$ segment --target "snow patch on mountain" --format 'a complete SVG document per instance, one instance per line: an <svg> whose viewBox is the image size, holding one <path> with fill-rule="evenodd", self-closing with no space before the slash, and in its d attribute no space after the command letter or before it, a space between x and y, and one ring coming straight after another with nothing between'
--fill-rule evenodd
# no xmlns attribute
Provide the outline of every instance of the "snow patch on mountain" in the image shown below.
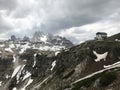
<svg viewBox="0 0 120 90"><path fill-rule="evenodd" d="M12 49L10 48L5 48L5 52L6 51L13 53Z"/></svg>
<svg viewBox="0 0 120 90"><path fill-rule="evenodd" d="M50 70L52 71L54 68L56 64L56 60L52 62L52 66Z"/></svg>
<svg viewBox="0 0 120 90"><path fill-rule="evenodd" d="M16 67L13 72L11 78L13 78L19 71L21 67L21 65L20 65Z"/></svg>
<svg viewBox="0 0 120 90"><path fill-rule="evenodd" d="M46 42L47 42L47 36L43 36L42 38L41 36L41 41Z"/></svg>
<svg viewBox="0 0 120 90"><path fill-rule="evenodd" d="M15 48L15 45L14 44L10 44L9 47L10 48Z"/></svg>
<svg viewBox="0 0 120 90"><path fill-rule="evenodd" d="M97 59L94 60L97 62L98 62L102 60L103 59L105 61L108 54L108 52L102 53L104 54L99 54L95 51L93 51L94 55L96 55Z"/></svg>
<svg viewBox="0 0 120 90"><path fill-rule="evenodd" d="M17 85L19 82L20 76L22 73L23 68L24 70L25 65L23 65L18 72L16 77L17 81Z"/></svg>
<svg viewBox="0 0 120 90"><path fill-rule="evenodd" d="M16 60L16 55L14 53L13 58L13 64Z"/></svg>
<svg viewBox="0 0 120 90"><path fill-rule="evenodd" d="M30 85L33 81L34 80L30 78L32 77L30 77L27 83L21 90L26 90L26 87Z"/></svg>
<svg viewBox="0 0 120 90"><path fill-rule="evenodd" d="M0 47L5 47L5 44L0 44Z"/></svg>
<svg viewBox="0 0 120 90"><path fill-rule="evenodd" d="M108 68L112 67L116 65L120 65L120 61L119 61L115 63L110 65L104 65L104 68Z"/></svg>
<svg viewBox="0 0 120 90"><path fill-rule="evenodd" d="M61 51L56 51L55 54L56 57L60 52Z"/></svg>
<svg viewBox="0 0 120 90"><path fill-rule="evenodd" d="M17 90L17 88L15 87L11 90Z"/></svg>
<svg viewBox="0 0 120 90"><path fill-rule="evenodd" d="M37 53L35 53L34 56L34 62L32 67L35 67L36 63L36 59Z"/></svg>
<svg viewBox="0 0 120 90"><path fill-rule="evenodd" d="M28 45L31 43L27 42L26 44L22 45L21 45L20 49L21 47L21 51L18 53L20 54L24 53L27 49L32 48Z"/></svg>
<svg viewBox="0 0 120 90"><path fill-rule="evenodd" d="M32 75L31 74L31 73L27 71L22 80L23 81Z"/></svg>
<svg viewBox="0 0 120 90"><path fill-rule="evenodd" d="M10 78L10 75L6 75L5 77L6 79Z"/></svg>
<svg viewBox="0 0 120 90"><path fill-rule="evenodd" d="M2 86L2 81L0 81L0 86Z"/></svg>

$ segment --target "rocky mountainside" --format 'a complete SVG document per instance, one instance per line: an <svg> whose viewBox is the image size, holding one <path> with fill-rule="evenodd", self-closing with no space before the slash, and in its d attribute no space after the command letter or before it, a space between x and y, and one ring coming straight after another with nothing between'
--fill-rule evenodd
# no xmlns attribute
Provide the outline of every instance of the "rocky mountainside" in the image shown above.
<svg viewBox="0 0 120 90"><path fill-rule="evenodd" d="M107 38L109 39L106 40L111 40L109 41L113 40L111 41L120 40L120 33L113 35Z"/></svg>
<svg viewBox="0 0 120 90"><path fill-rule="evenodd" d="M69 49L60 51L62 52L55 51L57 52L51 51L42 51L38 49L27 49L22 53L13 53L9 54L5 51L5 57L0 57L0 86L0 90L119 90L120 88L120 42L115 40L111 41L96 41L92 40L94 41L88 41L81 44L73 47Z"/></svg>

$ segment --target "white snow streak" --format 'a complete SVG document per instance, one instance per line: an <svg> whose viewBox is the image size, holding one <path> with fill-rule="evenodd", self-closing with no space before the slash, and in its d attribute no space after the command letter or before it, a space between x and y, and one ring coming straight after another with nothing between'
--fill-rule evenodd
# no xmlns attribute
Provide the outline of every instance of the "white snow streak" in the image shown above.
<svg viewBox="0 0 120 90"><path fill-rule="evenodd" d="M23 52L27 49L24 48L20 50L22 51L19 52L19 54L25 53Z"/></svg>
<svg viewBox="0 0 120 90"><path fill-rule="evenodd" d="M5 44L0 44L0 47L5 47Z"/></svg>
<svg viewBox="0 0 120 90"><path fill-rule="evenodd" d="M24 76L22 81L23 81L27 78L31 76L31 73L27 71L25 76Z"/></svg>
<svg viewBox="0 0 120 90"><path fill-rule="evenodd" d="M21 52L20 50L19 54L25 53L23 52L26 51L26 49L31 48L29 45L29 43L24 44L26 45L21 45Z"/></svg>
<svg viewBox="0 0 120 90"><path fill-rule="evenodd" d="M17 85L19 83L19 79L22 71L24 69L25 65L21 66L21 67L18 73L17 74L16 78L17 80Z"/></svg>
<svg viewBox="0 0 120 90"><path fill-rule="evenodd" d="M14 44L10 44L9 47L10 48L15 48L15 45Z"/></svg>
<svg viewBox="0 0 120 90"><path fill-rule="evenodd" d="M19 71L21 67L21 65L20 65L15 68L11 78L13 78Z"/></svg>
<svg viewBox="0 0 120 90"><path fill-rule="evenodd" d="M11 77L8 75L5 76L6 80L7 79Z"/></svg>
<svg viewBox="0 0 120 90"><path fill-rule="evenodd" d="M120 61L117 62L111 65L104 65L104 68L108 68L112 67L116 65L120 65Z"/></svg>
<svg viewBox="0 0 120 90"><path fill-rule="evenodd" d="M95 75L103 72L107 70L112 69L118 67L120 67L120 62L117 62L117 65L115 62L112 66L111 64L111 67L107 67L107 68L101 70L91 74L76 81L71 84L74 84L83 80L91 77Z"/></svg>
<svg viewBox="0 0 120 90"><path fill-rule="evenodd" d="M2 81L0 81L0 86L2 86Z"/></svg>
<svg viewBox="0 0 120 90"><path fill-rule="evenodd" d="M15 87L11 90L17 90L17 88Z"/></svg>
<svg viewBox="0 0 120 90"><path fill-rule="evenodd" d="M61 51L56 51L55 54L56 57L60 52Z"/></svg>
<svg viewBox="0 0 120 90"><path fill-rule="evenodd" d="M5 48L5 52L6 51L13 53L14 52L10 49L12 48Z"/></svg>
<svg viewBox="0 0 120 90"><path fill-rule="evenodd" d="M48 37L44 36L42 38L41 36L41 41L46 42L47 42L47 38Z"/></svg>
<svg viewBox="0 0 120 90"><path fill-rule="evenodd" d="M36 63L36 59L37 53L35 53L34 56L34 62L32 67L35 67Z"/></svg>
<svg viewBox="0 0 120 90"><path fill-rule="evenodd" d="M13 62L17 61L16 60L16 56L15 58L16 55L14 53L13 58Z"/></svg>
<svg viewBox="0 0 120 90"><path fill-rule="evenodd" d="M33 79L29 78L29 81L27 83L21 90L26 90L26 87L30 85L33 81Z"/></svg>
<svg viewBox="0 0 120 90"><path fill-rule="evenodd" d="M56 64L56 60L52 62L52 68L50 70L52 71Z"/></svg>

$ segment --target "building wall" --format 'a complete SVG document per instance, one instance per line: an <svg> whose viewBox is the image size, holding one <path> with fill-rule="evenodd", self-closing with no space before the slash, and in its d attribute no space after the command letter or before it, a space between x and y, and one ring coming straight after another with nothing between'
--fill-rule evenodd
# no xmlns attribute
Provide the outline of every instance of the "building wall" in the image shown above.
<svg viewBox="0 0 120 90"><path fill-rule="evenodd" d="M107 38L107 35L101 34L97 35L96 34L96 39L99 40L103 40Z"/></svg>

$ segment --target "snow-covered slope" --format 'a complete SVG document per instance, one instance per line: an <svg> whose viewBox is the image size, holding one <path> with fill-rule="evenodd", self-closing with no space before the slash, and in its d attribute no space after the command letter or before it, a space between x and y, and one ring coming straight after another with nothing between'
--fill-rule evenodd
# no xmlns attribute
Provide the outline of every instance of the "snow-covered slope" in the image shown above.
<svg viewBox="0 0 120 90"><path fill-rule="evenodd" d="M6 41L0 43L0 51L1 53L5 52L12 53L17 53L21 54L23 53L28 49L36 49L42 51L59 51L63 49L67 49L73 46L73 45L70 41L65 38L59 36L55 36L47 34L45 34L42 32L38 31L37 33L36 31L30 41L19 39L21 40L14 41L10 40Z"/></svg>
<svg viewBox="0 0 120 90"><path fill-rule="evenodd" d="M59 51L63 49L67 49L66 46L62 45L52 45L44 44L44 45L40 43L36 43L26 42L22 42L18 43L17 41L17 43L7 42L8 43L4 43L0 45L0 51L1 53L6 52L13 54L11 53L17 53L22 54L23 53L28 49L34 49L32 50L36 49L40 51ZM4 44L4 48L3 46Z"/></svg>

